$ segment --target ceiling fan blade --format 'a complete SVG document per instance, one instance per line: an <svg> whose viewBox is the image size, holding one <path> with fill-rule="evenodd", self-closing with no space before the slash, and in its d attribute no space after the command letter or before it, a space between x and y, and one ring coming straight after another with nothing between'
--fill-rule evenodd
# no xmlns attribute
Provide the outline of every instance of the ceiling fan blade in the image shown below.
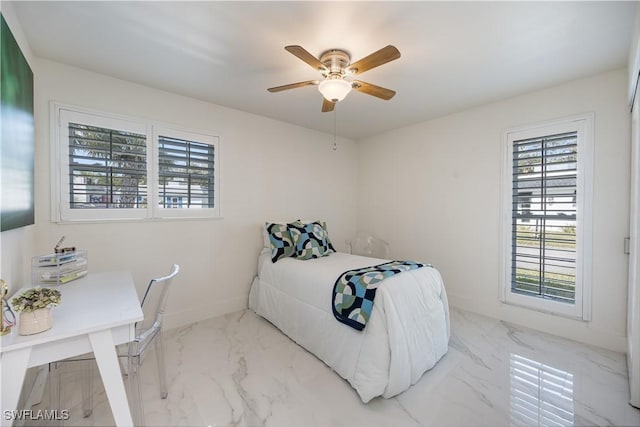
<svg viewBox="0 0 640 427"><path fill-rule="evenodd" d="M359 74L399 58L401 55L397 48L391 45L389 45L357 61L346 68L346 72L350 74Z"/></svg>
<svg viewBox="0 0 640 427"><path fill-rule="evenodd" d="M360 81L352 81L352 89L370 95L380 98L384 100L390 100L396 93L395 91L368 83Z"/></svg>
<svg viewBox="0 0 640 427"><path fill-rule="evenodd" d="M302 47L298 45L291 45L285 46L285 50L286 50L308 64L315 69L321 71L328 71L326 66L318 59L307 51Z"/></svg>
<svg viewBox="0 0 640 427"><path fill-rule="evenodd" d="M329 112L334 110L335 105L336 104L330 101L329 101L323 97L322 112Z"/></svg>
<svg viewBox="0 0 640 427"><path fill-rule="evenodd" d="M307 81L290 84L274 87L266 89L268 90L268 91L273 93L296 88L308 86L318 85L320 81L314 80L309 80L311 81Z"/></svg>

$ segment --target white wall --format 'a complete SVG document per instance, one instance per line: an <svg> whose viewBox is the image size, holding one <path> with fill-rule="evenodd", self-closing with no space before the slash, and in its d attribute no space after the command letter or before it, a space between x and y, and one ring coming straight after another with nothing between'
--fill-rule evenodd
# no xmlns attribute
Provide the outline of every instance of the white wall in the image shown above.
<svg viewBox="0 0 640 427"><path fill-rule="evenodd" d="M257 270L257 257L262 245L261 225L267 220L291 220L302 217L326 220L330 236L338 249L346 250L345 242L355 231L357 173L353 165L357 162L355 142L339 139L337 152L332 150L333 136L139 85L42 59L37 59L36 100L36 211L37 253L50 251L62 234L68 236L65 243L88 250L90 271L124 269L132 271L140 292L150 278L167 272L173 262L179 263L182 269L167 306L167 325L174 326L246 308L250 283ZM210 130L221 136L221 194L224 219L125 223L57 224L50 220L50 100L109 112L147 118L198 130Z"/></svg>
<svg viewBox="0 0 640 427"><path fill-rule="evenodd" d="M29 264L26 262L34 251L35 243L35 227L32 225L0 233L0 277L9 283L9 293L11 294L26 283L29 278ZM37 74L34 68L34 57L26 40L20 24L14 12L13 7L10 3L0 2L0 10L12 33L34 73L34 78L37 78Z"/></svg>
<svg viewBox="0 0 640 427"><path fill-rule="evenodd" d="M638 74L640 70L640 8L636 6L635 23L631 43L628 64L628 93L629 105L631 106L633 98L636 88L636 84L638 80Z"/></svg>
<svg viewBox="0 0 640 427"><path fill-rule="evenodd" d="M626 258L622 253L622 239L628 234L629 154L629 114L627 106L627 74L621 70L484 106L380 135L356 143L340 139L338 152L331 151L331 136L33 57L9 3L1 3L3 13L34 71L36 87L36 225L0 233L0 274L16 287L29 281L29 257L49 251L61 235L66 235L69 243L89 250L90 270L130 269L141 291L149 277L166 272L173 261L184 267L167 308L170 326L244 308L260 245L260 225L265 219L326 218L335 245L341 250L357 228L374 232L391 243L392 256L432 262L441 270L453 305L616 350L625 351ZM502 131L506 128L591 111L596 112L593 321L587 324L501 304L499 300L500 254L500 180ZM222 197L224 220L66 225L50 223L49 100L219 132L222 143Z"/></svg>
<svg viewBox="0 0 640 427"><path fill-rule="evenodd" d="M432 263L442 272L452 305L577 340L624 352L626 345L627 256L623 252L623 240L629 229L629 181L630 117L627 100L627 71L622 69L483 106L375 136L358 143L359 162L358 228L375 233L390 243L392 257L413 259ZM504 130L510 127L545 121L591 111L595 112L595 141L593 285L592 321L587 323L549 315L500 303L501 149Z"/></svg>

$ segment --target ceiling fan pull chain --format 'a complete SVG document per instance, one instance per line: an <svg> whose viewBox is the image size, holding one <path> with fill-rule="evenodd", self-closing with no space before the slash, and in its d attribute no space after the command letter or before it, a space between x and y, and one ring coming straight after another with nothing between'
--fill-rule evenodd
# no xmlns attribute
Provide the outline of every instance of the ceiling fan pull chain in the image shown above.
<svg viewBox="0 0 640 427"><path fill-rule="evenodd" d="M336 133L337 128L336 121L336 111L335 108L333 112L334 120L334 132L333 151L335 151L337 150Z"/></svg>

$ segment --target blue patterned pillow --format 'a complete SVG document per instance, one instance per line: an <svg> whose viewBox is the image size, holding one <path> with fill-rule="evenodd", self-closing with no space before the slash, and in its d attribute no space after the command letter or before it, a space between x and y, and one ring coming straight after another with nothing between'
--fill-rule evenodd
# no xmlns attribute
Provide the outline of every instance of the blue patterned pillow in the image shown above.
<svg viewBox="0 0 640 427"><path fill-rule="evenodd" d="M292 237L295 249L295 256L299 259L305 260L322 257L330 253L328 245L326 232L321 223L316 222L305 224L296 223L288 225Z"/></svg>
<svg viewBox="0 0 640 427"><path fill-rule="evenodd" d="M326 222L323 221L321 224L322 224L323 230L324 230L326 239L328 250L331 253L336 252L336 251L329 238Z"/></svg>
<svg viewBox="0 0 640 427"><path fill-rule="evenodd" d="M330 240L327 229L327 226L325 221L304 221L299 219L292 224L298 225L302 225L315 222L321 224L324 231L327 244L328 250L331 253L336 252L336 251Z"/></svg>
<svg viewBox="0 0 640 427"><path fill-rule="evenodd" d="M295 250L293 240L287 224L269 223L265 223L265 227L269 238L271 249L271 258L274 263L283 258L292 256L295 254Z"/></svg>

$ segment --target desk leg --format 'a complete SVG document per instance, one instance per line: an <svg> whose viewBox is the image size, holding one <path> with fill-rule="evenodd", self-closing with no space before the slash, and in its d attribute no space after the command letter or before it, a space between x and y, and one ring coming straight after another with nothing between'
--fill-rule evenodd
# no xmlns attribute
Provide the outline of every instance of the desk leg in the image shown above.
<svg viewBox="0 0 640 427"><path fill-rule="evenodd" d="M0 404L2 412L1 417L1 426L11 426L14 420L13 414L4 411L10 411L17 410L18 403L29 360L31 352L31 347L27 347L19 350L3 353L1 359L1 387Z"/></svg>
<svg viewBox="0 0 640 427"><path fill-rule="evenodd" d="M96 360L113 414L116 425L120 427L125 426L133 426L133 423L125 389L111 332L109 330L89 334L89 336Z"/></svg>

